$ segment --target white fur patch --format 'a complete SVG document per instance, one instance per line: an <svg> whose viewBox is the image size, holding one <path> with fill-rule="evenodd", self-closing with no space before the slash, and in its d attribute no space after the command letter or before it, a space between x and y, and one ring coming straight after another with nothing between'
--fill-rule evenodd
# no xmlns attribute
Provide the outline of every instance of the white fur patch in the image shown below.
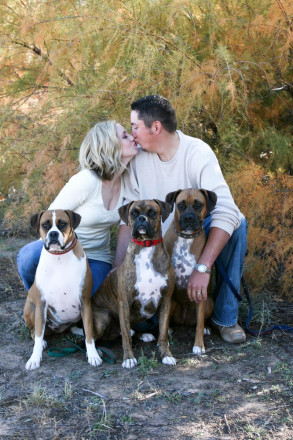
<svg viewBox="0 0 293 440"><path fill-rule="evenodd" d="M137 364L137 360L134 358L130 358L132 359L128 359L123 362L122 365L123 368L128 368L126 369L134 368Z"/></svg>
<svg viewBox="0 0 293 440"><path fill-rule="evenodd" d="M39 368L42 357L43 347L43 336L35 336L35 338L33 352L30 358L27 362L25 366L26 370L33 370L37 368Z"/></svg>
<svg viewBox="0 0 293 440"><path fill-rule="evenodd" d="M193 346L193 354L197 355L201 355L205 353L205 349L202 348L197 346Z"/></svg>
<svg viewBox="0 0 293 440"><path fill-rule="evenodd" d="M168 356L167 356L162 359L162 363L168 365L176 365L176 359L172 357Z"/></svg>
<svg viewBox="0 0 293 440"><path fill-rule="evenodd" d="M86 347L88 362L93 366L99 366L102 362L102 360L99 355L96 349L94 339L93 340L92 338L91 343L88 343L86 340Z"/></svg>
<svg viewBox="0 0 293 440"><path fill-rule="evenodd" d="M140 340L141 340L146 343L150 342L155 340L155 338L153 334L147 333L145 333L140 336Z"/></svg>
<svg viewBox="0 0 293 440"><path fill-rule="evenodd" d="M53 211L52 214L52 226L50 230L48 232L46 236L45 242L47 246L50 240L49 236L50 232L58 232L58 239L60 246L56 245L52 245L51 248L51 249L60 250L60 247L64 246L64 239L63 235L56 225L56 211Z"/></svg>
<svg viewBox="0 0 293 440"><path fill-rule="evenodd" d="M154 247L147 248L143 248L135 257L136 273L137 280L135 286L138 293L139 299L141 303L141 309L140 311L141 315L147 319L153 315L146 311L146 306L152 302L156 310L158 307L158 305L161 298L161 289L166 286L167 278L163 277L160 273L156 272L153 266L152 260L153 260Z"/></svg>
<svg viewBox="0 0 293 440"><path fill-rule="evenodd" d="M64 329L71 323L77 322L80 318L81 314L81 300L82 288L84 283L86 271L86 255L79 259L72 251L61 255L52 255L43 248L36 274L36 284L41 294L43 300L45 300L48 309L47 326L54 330L60 330Z"/></svg>
<svg viewBox="0 0 293 440"><path fill-rule="evenodd" d="M175 282L177 286L185 289L187 286L189 278L195 267L196 261L194 255L190 252L190 248L193 242L193 238L187 239L182 237L178 237L174 246L172 256L172 265L174 269L175 273Z"/></svg>

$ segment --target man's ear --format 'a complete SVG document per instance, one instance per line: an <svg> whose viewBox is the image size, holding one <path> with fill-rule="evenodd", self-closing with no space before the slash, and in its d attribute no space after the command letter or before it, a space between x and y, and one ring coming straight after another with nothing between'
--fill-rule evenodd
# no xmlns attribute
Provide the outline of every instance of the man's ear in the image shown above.
<svg viewBox="0 0 293 440"><path fill-rule="evenodd" d="M119 215L122 221L128 226L128 220L129 212L131 205L135 202L133 201L132 201L125 205L122 205L118 210Z"/></svg>
<svg viewBox="0 0 293 440"><path fill-rule="evenodd" d="M161 201L157 199L154 199L155 202L159 205L161 213L162 218L162 222L164 222L168 217L172 211L172 206L170 203Z"/></svg>
<svg viewBox="0 0 293 440"><path fill-rule="evenodd" d="M77 213L71 210L65 210L70 219L72 229L76 229L80 223L81 219L81 216Z"/></svg>
<svg viewBox="0 0 293 440"><path fill-rule="evenodd" d="M155 121L153 122L151 127L154 135L159 135L162 131L162 127L163 129L162 123L159 121Z"/></svg>
<svg viewBox="0 0 293 440"><path fill-rule="evenodd" d="M200 190L203 194L205 196L207 208L207 214L211 212L214 208L216 205L217 200L217 196L215 192L203 189L200 189Z"/></svg>
<svg viewBox="0 0 293 440"><path fill-rule="evenodd" d="M30 224L32 228L35 232L38 232L40 224L40 221L41 217L45 211L41 211L40 213L33 214L30 219Z"/></svg>
<svg viewBox="0 0 293 440"><path fill-rule="evenodd" d="M178 195L181 191L181 189L178 190L173 192L168 193L165 198L165 201L171 204L172 208L172 210L176 199Z"/></svg>

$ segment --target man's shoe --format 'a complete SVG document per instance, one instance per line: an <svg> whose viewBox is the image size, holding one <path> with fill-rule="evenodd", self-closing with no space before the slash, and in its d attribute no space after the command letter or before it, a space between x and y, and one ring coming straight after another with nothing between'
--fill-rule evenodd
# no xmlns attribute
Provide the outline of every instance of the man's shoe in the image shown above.
<svg viewBox="0 0 293 440"><path fill-rule="evenodd" d="M222 339L227 342L229 343L236 344L241 343L246 341L246 335L244 331L240 326L238 323L230 327L226 327L213 323L213 327L214 327L219 330Z"/></svg>

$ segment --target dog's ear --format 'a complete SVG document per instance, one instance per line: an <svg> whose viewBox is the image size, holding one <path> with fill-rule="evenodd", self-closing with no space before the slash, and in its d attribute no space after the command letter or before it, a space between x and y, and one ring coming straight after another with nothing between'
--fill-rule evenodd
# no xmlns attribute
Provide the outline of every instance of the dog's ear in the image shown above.
<svg viewBox="0 0 293 440"><path fill-rule="evenodd" d="M165 198L165 201L169 203L169 205L170 203L173 211L173 207L176 199L178 195L181 191L181 189L178 190L173 192L168 193Z"/></svg>
<svg viewBox="0 0 293 440"><path fill-rule="evenodd" d="M154 199L155 202L159 205L161 213L162 218L162 222L164 222L168 217L172 211L173 207L172 206L169 202L164 202L157 199Z"/></svg>
<svg viewBox="0 0 293 440"><path fill-rule="evenodd" d="M77 213L71 210L65 210L66 214L69 216L71 224L72 229L76 229L80 223L81 219L81 216Z"/></svg>
<svg viewBox="0 0 293 440"><path fill-rule="evenodd" d="M122 221L128 226L128 221L129 211L131 206L134 202L132 201L125 205L122 205L118 210L119 215Z"/></svg>
<svg viewBox="0 0 293 440"><path fill-rule="evenodd" d="M203 189L200 189L200 190L203 194L205 196L207 208L207 214L211 212L214 208L216 204L217 200L217 196L215 192Z"/></svg>
<svg viewBox="0 0 293 440"><path fill-rule="evenodd" d="M38 232L40 223L40 219L44 212L45 211L41 211L41 212L35 214L31 216L30 220L30 224L34 231Z"/></svg>

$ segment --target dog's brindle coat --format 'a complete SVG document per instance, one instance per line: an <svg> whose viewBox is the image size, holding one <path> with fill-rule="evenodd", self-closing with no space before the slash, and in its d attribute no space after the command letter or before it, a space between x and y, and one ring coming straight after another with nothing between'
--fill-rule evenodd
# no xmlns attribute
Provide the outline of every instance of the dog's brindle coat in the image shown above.
<svg viewBox="0 0 293 440"><path fill-rule="evenodd" d="M27 325L35 342L33 352L26 365L26 370L32 370L39 367L42 356L42 352L46 345L43 334L53 332L61 332L77 321L82 317L86 339L86 345L88 361L92 366L97 366L102 362L96 349L93 337L93 327L91 303L92 279L91 273L86 256L79 241L75 237L74 229L79 225L81 218L79 214L69 210L49 210L31 216L31 225L35 231L39 231L41 237L44 243L34 282L28 293L24 309L24 318Z"/></svg>
<svg viewBox="0 0 293 440"><path fill-rule="evenodd" d="M96 339L103 338L111 339L118 336L121 330L123 349L123 368L133 368L137 363L132 350L131 337L131 326L136 323L144 321L153 316L155 312L159 309L159 332L158 345L163 364L175 365L176 361L172 356L168 346L168 328L171 305L171 297L174 286L174 274L169 257L164 244L161 240L161 216L163 221L167 218L171 211L171 204L157 200L134 201L118 209L122 220L131 228L132 238L128 246L126 255L123 262L116 271L110 273L102 285L94 295L92 301L95 335ZM153 246L147 247L136 243L132 240L145 243L152 242Z"/></svg>
<svg viewBox="0 0 293 440"><path fill-rule="evenodd" d="M208 295L208 299L197 304L190 302L187 293L187 287L189 278L195 267L206 244L206 237L203 228L203 223L204 219L213 209L216 203L217 197L214 192L205 190L188 189L186 190L178 190L167 194L166 199L172 206L175 204L174 222L169 227L164 238L167 250L170 256L175 273L175 287L172 299L172 303L171 322L177 325L185 325L192 326L196 324L196 331L193 349L193 353L199 355L205 353L204 338L204 320L212 315L214 303L210 295Z"/></svg>

